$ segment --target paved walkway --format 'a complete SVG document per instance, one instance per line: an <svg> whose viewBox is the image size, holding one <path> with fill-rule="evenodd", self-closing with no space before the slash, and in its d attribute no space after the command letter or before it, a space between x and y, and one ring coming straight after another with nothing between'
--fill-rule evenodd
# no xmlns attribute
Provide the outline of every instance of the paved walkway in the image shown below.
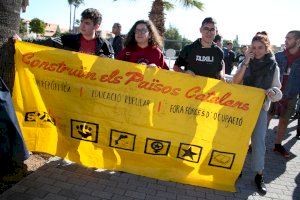
<svg viewBox="0 0 300 200"><path fill-rule="evenodd" d="M192 200L210 199L213 200L233 200L248 199L252 200L261 199L273 199L300 200L300 155L300 141L295 139L296 131L296 120L290 123L284 144L293 154L291 158L287 160L279 155L275 154L272 150L274 139L274 133L278 120L272 120L270 128L267 135L267 148L266 161L265 180L267 184L268 192L264 197L255 192L255 187L253 181L254 173L250 171L249 164L249 156L247 158L243 172L243 176L237 181L237 192L233 193L220 191L177 183L158 180L126 173L108 171L94 170L75 164L67 164L61 160L56 158L25 178L20 182L0 196L0 199L23 200L38 200L42 199L53 200L66 200L71 199L86 200L109 199L121 200L138 199L154 200L167 199Z"/></svg>

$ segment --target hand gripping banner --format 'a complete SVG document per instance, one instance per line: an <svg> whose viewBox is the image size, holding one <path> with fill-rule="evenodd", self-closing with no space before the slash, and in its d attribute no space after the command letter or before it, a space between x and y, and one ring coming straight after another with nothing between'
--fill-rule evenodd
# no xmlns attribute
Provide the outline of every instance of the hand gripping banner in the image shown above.
<svg viewBox="0 0 300 200"><path fill-rule="evenodd" d="M243 166L248 147L250 137L253 130L264 99L264 94L263 90L227 83L217 80L153 68L148 68L137 64L46 47L23 42L17 42L15 58L16 68L16 75L14 91L14 103L19 122L28 148L32 151L44 152L62 157L86 166L118 170L159 179L173 181L228 191L235 191L235 182Z"/></svg>

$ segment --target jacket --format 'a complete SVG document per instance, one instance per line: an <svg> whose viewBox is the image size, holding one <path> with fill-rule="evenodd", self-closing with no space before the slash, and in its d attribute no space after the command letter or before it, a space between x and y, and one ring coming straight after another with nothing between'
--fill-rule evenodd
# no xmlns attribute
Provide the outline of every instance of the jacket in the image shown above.
<svg viewBox="0 0 300 200"><path fill-rule="evenodd" d="M292 63L290 73L289 75L287 84L284 91L283 92L283 99L291 99L296 97L300 92L300 58L298 58ZM282 77L285 72L287 69L287 57L283 51L276 53L275 56L277 62L280 69L280 79L282 82Z"/></svg>
<svg viewBox="0 0 300 200"><path fill-rule="evenodd" d="M31 41L34 43L62 49L67 50L78 52L80 48L80 38L82 34L68 34L57 37L55 37L45 40L41 40ZM112 47L108 41L98 35L97 34L96 41L96 50L95 55L101 56L102 55L112 58L114 57L114 52Z"/></svg>

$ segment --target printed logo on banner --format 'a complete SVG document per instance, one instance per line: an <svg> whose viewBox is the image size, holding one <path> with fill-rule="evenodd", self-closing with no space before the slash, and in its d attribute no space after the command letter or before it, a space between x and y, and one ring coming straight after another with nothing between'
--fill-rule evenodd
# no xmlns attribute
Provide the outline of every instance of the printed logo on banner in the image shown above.
<svg viewBox="0 0 300 200"><path fill-rule="evenodd" d="M197 163L199 162L202 150L202 147L200 146L189 144L184 143L180 143L180 146L178 150L177 158L178 158L191 162Z"/></svg>
<svg viewBox="0 0 300 200"><path fill-rule="evenodd" d="M92 142L97 143L98 138L99 124L83 121L82 121L71 119L71 137L76 139L88 141Z"/></svg>
<svg viewBox="0 0 300 200"><path fill-rule="evenodd" d="M55 125L55 121L54 118L51 117L48 113L44 112L26 112L25 115L25 122L35 122L52 123L54 125Z"/></svg>
<svg viewBox="0 0 300 200"><path fill-rule="evenodd" d="M170 148L171 142L167 141L160 140L149 138L146 139L145 149L144 153L148 154L157 155L167 155Z"/></svg>
<svg viewBox="0 0 300 200"><path fill-rule="evenodd" d="M112 128L110 135L110 141L109 146L112 147L126 150L133 151L134 151L135 141L136 135L129 133L116 130L113 130Z"/></svg>
<svg viewBox="0 0 300 200"><path fill-rule="evenodd" d="M224 168L231 169L235 158L235 154L233 153L217 151L218 150L213 150L211 156L209 163L210 166L212 166Z"/></svg>

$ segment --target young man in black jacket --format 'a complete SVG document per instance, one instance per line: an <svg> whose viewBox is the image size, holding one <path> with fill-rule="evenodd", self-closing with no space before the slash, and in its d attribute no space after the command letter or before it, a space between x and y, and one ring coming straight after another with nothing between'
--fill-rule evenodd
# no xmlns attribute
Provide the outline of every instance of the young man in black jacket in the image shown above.
<svg viewBox="0 0 300 200"><path fill-rule="evenodd" d="M84 10L81 15L80 32L79 34L66 34L58 37L54 37L47 40L43 40L31 41L34 43L53 47L67 50L79 52L96 55L105 57L114 58L114 52L112 47L109 42L96 33L102 21L102 16L100 12L96 9L92 8L87 8L89 9ZM15 39L21 39L17 36L14 36Z"/></svg>
<svg viewBox="0 0 300 200"><path fill-rule="evenodd" d="M81 15L80 32L79 34L67 34L60 37L54 38L52 40L55 46L68 50L101 56L109 57L113 58L114 54L113 50L111 46L108 41L96 34L96 32L100 26L102 20L102 16L100 12L96 9L92 8L87 8L89 9L84 10Z"/></svg>

